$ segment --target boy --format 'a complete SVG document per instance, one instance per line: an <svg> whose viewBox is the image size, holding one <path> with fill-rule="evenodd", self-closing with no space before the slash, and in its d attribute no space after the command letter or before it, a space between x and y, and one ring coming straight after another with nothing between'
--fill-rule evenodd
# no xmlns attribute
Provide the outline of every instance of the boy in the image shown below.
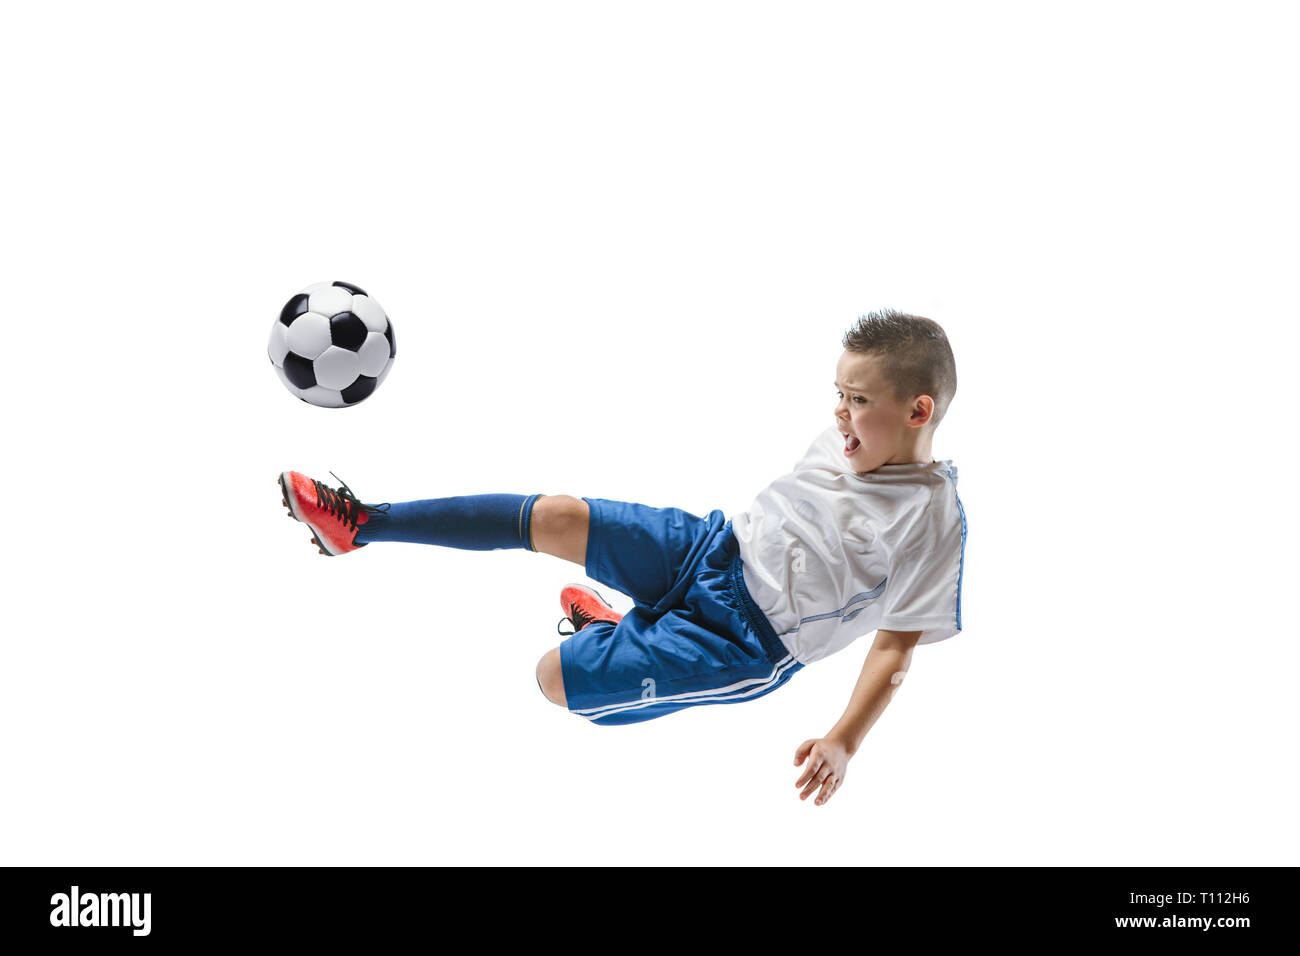
<svg viewBox="0 0 1300 956"><path fill-rule="evenodd" d="M960 595L966 527L952 462L931 460L932 436L956 391L955 363L944 331L930 319L887 310L862 317L845 335L836 371L834 423L816 439L796 468L761 492L747 511L727 518L717 509L703 519L677 509L585 497L488 494L376 505L362 504L344 483L336 489L292 471L278 479L291 516L308 524L322 554L340 555L377 541L406 541L475 550L527 548L580 564L590 578L631 596L635 607L620 616L593 589L572 584L561 591L565 640L542 657L535 674L546 698L598 724L648 720L689 706L746 701L774 691L803 666L843 648L867 631L877 631L847 708L829 734L800 744L793 763L807 765L794 786L823 805L843 782L847 763L905 676L915 644L944 640L961 630Z"/></svg>

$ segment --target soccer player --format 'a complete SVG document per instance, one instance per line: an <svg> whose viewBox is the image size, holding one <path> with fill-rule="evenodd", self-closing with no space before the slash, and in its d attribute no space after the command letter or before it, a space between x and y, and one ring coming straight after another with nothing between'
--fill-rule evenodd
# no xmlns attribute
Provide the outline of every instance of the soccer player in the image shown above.
<svg viewBox="0 0 1300 956"><path fill-rule="evenodd" d="M546 698L599 725L645 721L693 706L754 700L785 684L796 672L874 630L875 636L844 714L825 736L806 740L794 752L801 798L824 804L844 781L847 763L906 675L915 645L940 641L959 633L966 522L952 461L932 459L932 438L955 393L957 371L944 329L930 319L886 310L864 316L845 334L835 372L833 417L792 470L761 491L747 510L728 517L716 509L703 518L675 508L569 495L484 494L375 505L361 503L344 483L335 488L291 470L278 478L290 516L308 525L322 554L343 555L377 542L412 542L472 550L518 548L549 554L582 566L588 578L628 595L635 606L621 616L592 588L571 584L561 591L563 641L540 659L535 675Z"/></svg>

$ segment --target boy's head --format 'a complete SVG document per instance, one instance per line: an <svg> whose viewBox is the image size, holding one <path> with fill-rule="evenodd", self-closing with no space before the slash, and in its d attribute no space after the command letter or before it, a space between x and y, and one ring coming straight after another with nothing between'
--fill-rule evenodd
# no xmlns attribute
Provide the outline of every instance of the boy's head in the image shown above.
<svg viewBox="0 0 1300 956"><path fill-rule="evenodd" d="M955 361L944 330L932 320L887 309L860 317L843 338L844 351L836 368L836 422L846 440L844 452L851 467L859 473L871 472L882 465L930 461L932 435L950 404L956 389Z"/></svg>

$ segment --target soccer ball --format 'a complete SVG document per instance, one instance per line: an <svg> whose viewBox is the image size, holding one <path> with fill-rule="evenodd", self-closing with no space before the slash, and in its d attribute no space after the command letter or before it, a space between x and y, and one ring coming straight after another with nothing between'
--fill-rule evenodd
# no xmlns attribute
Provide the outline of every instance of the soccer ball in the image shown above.
<svg viewBox="0 0 1300 956"><path fill-rule="evenodd" d="M288 300L272 328L268 350L269 358L279 377L291 393L314 406L337 408L356 404L371 395L388 374L396 352L392 325L381 306L362 289L349 283L338 281L312 284Z"/></svg>

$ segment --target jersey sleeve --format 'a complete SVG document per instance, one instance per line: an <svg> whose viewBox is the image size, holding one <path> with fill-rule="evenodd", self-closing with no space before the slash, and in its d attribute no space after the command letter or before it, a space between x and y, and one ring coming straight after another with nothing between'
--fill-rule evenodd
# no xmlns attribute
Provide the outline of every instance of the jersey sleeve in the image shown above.
<svg viewBox="0 0 1300 956"><path fill-rule="evenodd" d="M948 513L946 509L929 509L917 522L904 544L891 558L889 574L882 600L881 629L901 631L921 631L920 644L937 642L957 634L961 629L960 594L964 555L965 525L964 515Z"/></svg>

